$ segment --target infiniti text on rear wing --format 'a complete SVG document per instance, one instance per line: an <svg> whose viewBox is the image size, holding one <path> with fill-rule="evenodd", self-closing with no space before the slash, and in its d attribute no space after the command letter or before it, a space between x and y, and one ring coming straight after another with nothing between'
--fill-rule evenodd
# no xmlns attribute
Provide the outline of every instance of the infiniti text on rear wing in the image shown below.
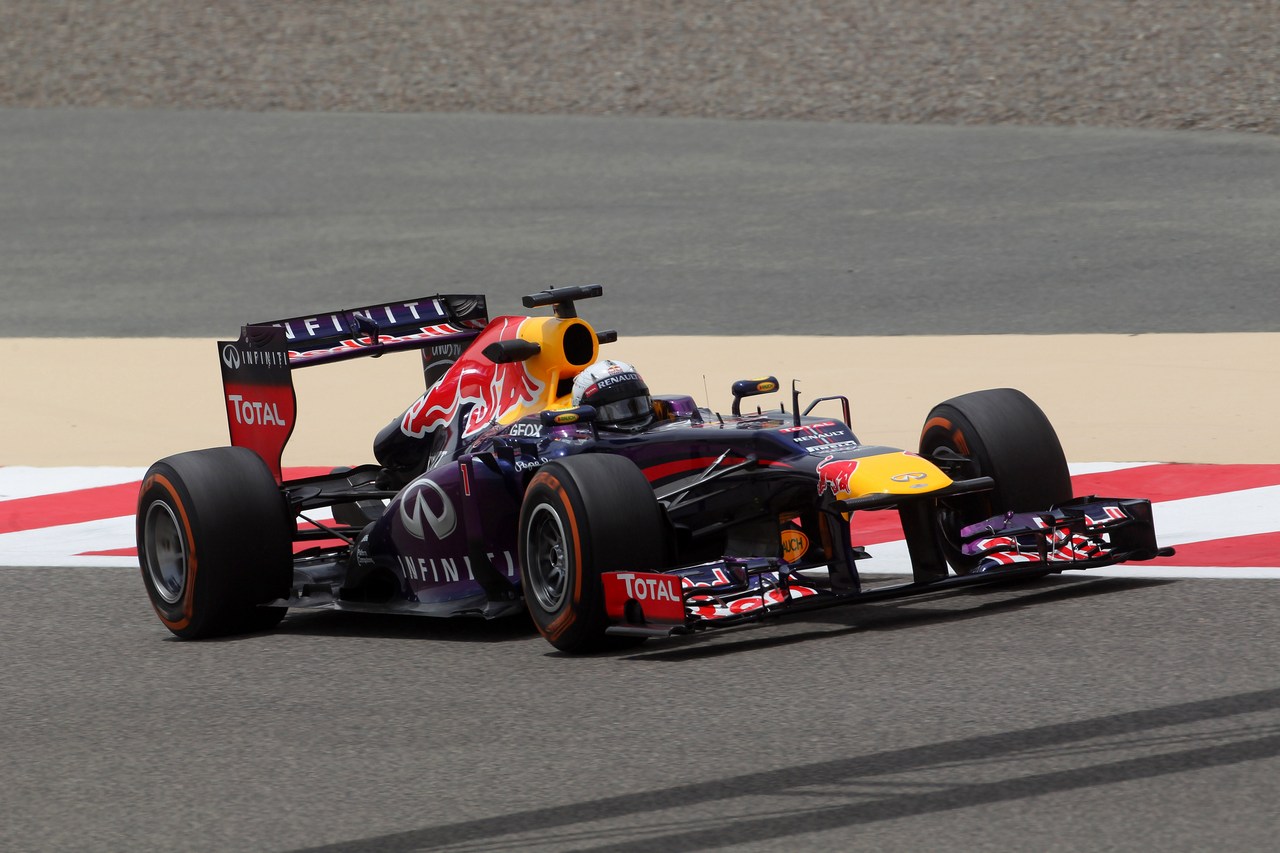
<svg viewBox="0 0 1280 853"><path fill-rule="evenodd" d="M440 295L320 314L245 325L237 341L218 341L231 445L249 448L262 456L278 482L282 480L281 456L295 425L296 402L291 373L295 368L403 350L424 350L424 365L431 349L438 345L465 346L488 324L486 300L482 295Z"/></svg>

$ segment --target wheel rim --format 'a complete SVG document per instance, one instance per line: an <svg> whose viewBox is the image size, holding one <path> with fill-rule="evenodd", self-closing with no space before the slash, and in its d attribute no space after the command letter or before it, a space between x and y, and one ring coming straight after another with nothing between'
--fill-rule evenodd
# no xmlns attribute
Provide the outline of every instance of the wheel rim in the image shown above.
<svg viewBox="0 0 1280 853"><path fill-rule="evenodd" d="M181 599L185 591L187 571L187 556L186 547L178 521L172 509L163 501L155 501L148 509L144 524L145 559L152 586L163 601L169 604L175 604Z"/></svg>
<svg viewBox="0 0 1280 853"><path fill-rule="evenodd" d="M557 513L546 504L536 506L529 518L526 539L526 569L532 594L543 611L554 612L564 604L568 591L567 544L563 526Z"/></svg>

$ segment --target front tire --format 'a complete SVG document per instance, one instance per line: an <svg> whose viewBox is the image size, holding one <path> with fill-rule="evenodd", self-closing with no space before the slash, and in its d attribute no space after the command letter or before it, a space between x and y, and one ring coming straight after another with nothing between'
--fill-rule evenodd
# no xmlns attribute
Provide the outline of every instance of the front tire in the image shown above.
<svg viewBox="0 0 1280 853"><path fill-rule="evenodd" d="M664 513L643 473L628 458L592 453L545 464L531 480L522 505L519 539L522 587L529 612L542 635L560 651L586 654L615 644L607 637L601 572L613 570L649 571L661 568L666 561L669 537Z"/></svg>
<svg viewBox="0 0 1280 853"><path fill-rule="evenodd" d="M137 544L143 581L155 611L164 625L179 638L194 639L267 630L280 622L287 608L259 606L288 595L292 572L291 519L281 492L265 463L251 449L222 447L177 454L156 462L147 472L140 491L136 521Z"/></svg>
<svg viewBox="0 0 1280 853"><path fill-rule="evenodd" d="M1021 391L1005 388L979 391L952 398L934 407L927 419L920 438L920 453L927 458L943 447L969 459L958 475L962 477L992 476L995 484L993 491L942 500L938 512L943 552L957 575L971 572L980 560L962 554L956 541L961 527L1006 512L1045 510L1072 499L1072 487L1066 459L1055 431L1041 409Z"/></svg>

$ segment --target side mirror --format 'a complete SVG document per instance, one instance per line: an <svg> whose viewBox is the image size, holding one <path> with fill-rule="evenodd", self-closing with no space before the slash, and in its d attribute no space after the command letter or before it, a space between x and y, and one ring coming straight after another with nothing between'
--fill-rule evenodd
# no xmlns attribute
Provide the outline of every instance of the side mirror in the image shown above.
<svg viewBox="0 0 1280 853"><path fill-rule="evenodd" d="M732 412L733 416L739 416L741 400L745 398L774 392L779 389L778 379L772 376L756 379L737 380L731 387L731 392L734 398Z"/></svg>
<svg viewBox="0 0 1280 853"><path fill-rule="evenodd" d="M503 364L524 361L537 355L542 351L539 344L521 339L512 339L493 343L483 349L482 354L492 362L496 364Z"/></svg>
<svg viewBox="0 0 1280 853"><path fill-rule="evenodd" d="M541 412L540 417L541 423L547 427L567 426L579 423L594 423L596 416L596 410L593 406L586 405L566 410L545 411Z"/></svg>

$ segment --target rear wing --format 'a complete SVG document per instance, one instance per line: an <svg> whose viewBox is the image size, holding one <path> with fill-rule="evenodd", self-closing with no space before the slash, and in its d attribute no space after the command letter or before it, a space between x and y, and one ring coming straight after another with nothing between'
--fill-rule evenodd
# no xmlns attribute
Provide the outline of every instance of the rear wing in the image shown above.
<svg viewBox="0 0 1280 853"><path fill-rule="evenodd" d="M282 479L281 456L295 426L296 402L292 379L292 369L366 356L377 357L387 352L418 349L424 351L424 367L443 352L458 353L488 325L487 303L483 295L439 295L243 326L238 341L218 341L231 444L253 450L263 458L279 483Z"/></svg>
<svg viewBox="0 0 1280 853"><path fill-rule="evenodd" d="M448 341L468 340L488 324L486 297L479 295L439 295L419 299L387 303L323 314L259 323L251 326L275 326L284 330L291 366L305 366L364 356L376 356L388 351L421 348L430 344Z"/></svg>

